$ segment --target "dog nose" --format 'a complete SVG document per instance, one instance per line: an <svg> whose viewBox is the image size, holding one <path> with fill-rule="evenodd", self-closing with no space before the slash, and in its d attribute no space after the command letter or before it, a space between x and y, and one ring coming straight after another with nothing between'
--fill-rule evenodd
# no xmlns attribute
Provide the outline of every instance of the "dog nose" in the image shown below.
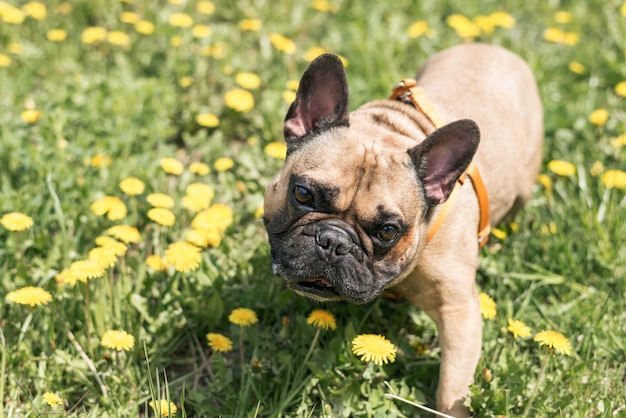
<svg viewBox="0 0 626 418"><path fill-rule="evenodd" d="M349 234L345 231L339 228L331 227L320 230L316 236L316 241L318 248L322 250L323 254L326 258L346 255L350 252L354 244Z"/></svg>

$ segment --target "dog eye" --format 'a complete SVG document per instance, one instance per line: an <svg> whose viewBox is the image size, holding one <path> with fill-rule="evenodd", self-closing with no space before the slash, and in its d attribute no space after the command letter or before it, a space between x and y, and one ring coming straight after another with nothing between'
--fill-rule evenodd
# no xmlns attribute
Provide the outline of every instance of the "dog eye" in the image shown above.
<svg viewBox="0 0 626 418"><path fill-rule="evenodd" d="M295 186L293 190L293 195L295 199L299 204L311 206L313 202L313 196L311 192L307 189L305 187L299 186Z"/></svg>
<svg viewBox="0 0 626 418"><path fill-rule="evenodd" d="M392 241L397 237L399 233L399 229L397 226L390 224L386 224L378 231L377 236L381 241L388 243Z"/></svg>

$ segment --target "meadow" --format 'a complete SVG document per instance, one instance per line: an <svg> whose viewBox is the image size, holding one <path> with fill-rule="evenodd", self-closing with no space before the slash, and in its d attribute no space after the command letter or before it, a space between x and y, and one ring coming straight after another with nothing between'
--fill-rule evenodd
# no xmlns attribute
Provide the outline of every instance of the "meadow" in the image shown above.
<svg viewBox="0 0 626 418"><path fill-rule="evenodd" d="M482 252L478 276L484 319L483 353L467 403L476 417L626 417L626 29L626 3L622 0L439 1L268 0L135 0L5 1L0 1L0 417L353 417L432 416L410 403L433 407L440 357L434 324L422 312L402 301L382 298L368 305L314 304L284 289L281 280L272 275L262 218L263 190L286 156L281 124L307 62L326 50L343 57L351 90L351 108L387 96L398 80L412 76L425 57L449 46L472 41L503 45L526 59L536 75L544 105L545 126L544 164L531 201L512 223L498 226ZM384 336L391 345L382 362L354 352L354 338L371 334Z"/></svg>

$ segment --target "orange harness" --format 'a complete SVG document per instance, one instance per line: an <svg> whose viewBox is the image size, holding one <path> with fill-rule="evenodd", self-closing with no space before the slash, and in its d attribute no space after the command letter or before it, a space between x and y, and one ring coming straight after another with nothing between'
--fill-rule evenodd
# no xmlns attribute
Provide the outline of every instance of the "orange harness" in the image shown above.
<svg viewBox="0 0 626 418"><path fill-rule="evenodd" d="M443 224L450 211L458 191L465 181L466 177L470 179L478 199L480 214L480 218L478 230L478 242L480 247L484 246L487 242L490 232L488 195L483 181L476 165L472 161L463 174L459 177L453 190L449 197L440 207L440 209L427 234L426 242L430 241ZM416 80L412 79L405 79L396 85L390 97L391 100L408 100L414 107L422 112L436 128L442 127L445 123L434 107L432 103L425 94L424 90L418 86Z"/></svg>

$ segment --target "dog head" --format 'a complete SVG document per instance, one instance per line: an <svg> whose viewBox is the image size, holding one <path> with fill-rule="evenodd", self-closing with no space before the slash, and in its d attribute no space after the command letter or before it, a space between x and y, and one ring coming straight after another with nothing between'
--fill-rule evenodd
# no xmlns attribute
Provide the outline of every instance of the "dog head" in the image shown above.
<svg viewBox="0 0 626 418"><path fill-rule="evenodd" d="M365 303L372 300L391 284L395 284L412 270L419 250L424 245L429 209L444 202L475 153L479 139L478 129L474 122L467 120L454 122L435 131L424 139L406 135L416 127L401 127L410 120L394 114L387 118L385 112L398 113L382 106L380 111L348 113L349 97L346 76L341 62L335 55L325 54L314 60L303 74L295 101L288 110L284 124L284 134L288 149L285 164L266 189L264 220L270 242L273 271L284 278L288 287L300 294L322 301L345 300L354 303ZM404 112L417 112L410 105L396 104Z"/></svg>

